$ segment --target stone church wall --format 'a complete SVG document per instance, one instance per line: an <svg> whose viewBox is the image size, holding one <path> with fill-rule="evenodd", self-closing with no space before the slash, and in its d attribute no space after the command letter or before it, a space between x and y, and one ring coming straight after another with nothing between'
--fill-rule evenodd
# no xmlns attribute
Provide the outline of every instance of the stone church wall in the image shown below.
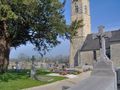
<svg viewBox="0 0 120 90"><path fill-rule="evenodd" d="M112 43L110 47L110 56L111 58L110 59L112 60L115 67L120 67L120 44L118 43ZM93 65L96 61L94 59L94 55L93 51L83 51L81 52L80 53L80 60L79 58L80 62L79 60L80 64L81 65L85 65L86 64ZM97 59L100 55L100 53L98 49L96 52L96 57Z"/></svg>
<svg viewBox="0 0 120 90"><path fill-rule="evenodd" d="M118 44L115 43L110 46L111 48L111 60L112 60L115 67L120 67L120 44L116 43Z"/></svg>
<svg viewBox="0 0 120 90"><path fill-rule="evenodd" d="M86 65L84 64L92 65L96 62L94 58L94 54L93 51L82 51L84 52L80 52L80 61L81 63L79 64ZM96 52L96 60L100 55L100 53L98 49Z"/></svg>
<svg viewBox="0 0 120 90"><path fill-rule="evenodd" d="M97 61L100 56L100 50L96 50L96 55ZM95 62L96 62L96 61L95 60Z"/></svg>
<svg viewBox="0 0 120 90"><path fill-rule="evenodd" d="M81 59L80 57L82 65L89 64L87 65L92 65L93 63L93 51L85 51L80 53Z"/></svg>

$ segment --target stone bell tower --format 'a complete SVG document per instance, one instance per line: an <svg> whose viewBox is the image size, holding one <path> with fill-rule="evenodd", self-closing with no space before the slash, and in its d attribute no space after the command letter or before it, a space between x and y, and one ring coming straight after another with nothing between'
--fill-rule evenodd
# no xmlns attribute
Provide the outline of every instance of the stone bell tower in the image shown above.
<svg viewBox="0 0 120 90"><path fill-rule="evenodd" d="M77 35L72 38L70 46L70 54L69 61L70 67L74 67L79 65L80 61L79 59L80 59L79 55L79 51L82 46L87 35L91 33L91 28L90 17L90 13L89 0L71 0L71 20L72 22L76 20L84 20L82 21L83 27L80 27L77 31Z"/></svg>

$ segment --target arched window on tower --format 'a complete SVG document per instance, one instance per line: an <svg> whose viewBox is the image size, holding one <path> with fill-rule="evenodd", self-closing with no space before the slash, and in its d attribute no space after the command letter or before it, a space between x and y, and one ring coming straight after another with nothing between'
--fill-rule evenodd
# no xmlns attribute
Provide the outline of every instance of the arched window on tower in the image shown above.
<svg viewBox="0 0 120 90"><path fill-rule="evenodd" d="M79 7L75 2L75 13L78 13L79 11Z"/></svg>
<svg viewBox="0 0 120 90"><path fill-rule="evenodd" d="M89 14L88 13L87 5L84 6L85 14Z"/></svg>
<svg viewBox="0 0 120 90"><path fill-rule="evenodd" d="M72 2L77 2L79 0L72 0Z"/></svg>

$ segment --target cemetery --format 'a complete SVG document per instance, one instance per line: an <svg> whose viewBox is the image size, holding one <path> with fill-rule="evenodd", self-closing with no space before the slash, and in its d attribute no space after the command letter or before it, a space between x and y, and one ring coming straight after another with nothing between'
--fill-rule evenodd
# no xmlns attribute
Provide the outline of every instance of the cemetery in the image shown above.
<svg viewBox="0 0 120 90"><path fill-rule="evenodd" d="M0 0L0 90L120 90L120 29L118 29L120 25L114 23L119 21L113 19L109 24L109 20L106 20L108 16L104 17L102 16L110 11L103 12L101 7L108 8L105 4L100 0L96 2L92 0ZM33 45L33 51L28 50L27 52L25 48L22 52L29 54L26 56L22 55L20 58L15 52L11 59L11 55L12 50L24 46L32 47L28 45ZM66 40L70 41L65 48L57 50L53 56L50 55L50 50L58 46L63 42L58 39ZM94 15L98 16L94 10L102 11L102 14L99 15L99 19L104 21L97 20L98 18L94 20L95 16ZM67 17L68 15L71 21L66 22ZM97 2L102 2L102 5L96 5ZM69 10L69 14L70 15L66 14L65 10ZM104 25L99 25L101 21ZM98 25L98 30L92 27L97 27ZM66 52L69 47L69 51L67 54ZM93 8L93 3L95 4L95 8ZM111 7L112 5L116 8L113 4L112 0ZM17 58L12 59L15 55ZM37 50L37 54L33 53ZM62 55L58 54L60 53L61 51ZM91 16L91 11L92 13L92 19ZM115 25L117 28L114 29ZM98 7L100 9L95 9ZM107 21L105 23L104 19ZM104 27L108 27L107 29ZM116 17L117 16L115 12Z"/></svg>
<svg viewBox="0 0 120 90"><path fill-rule="evenodd" d="M3 83L0 83L0 88L4 90L12 90L23 89L32 87L39 86L51 83L58 81L65 80L70 78L74 78L78 76L77 75L85 71L80 71L79 69L71 68L64 67L63 69L64 64L60 64L58 65L55 63L47 63L44 61L45 62L40 62L36 61L34 56L32 56L31 59L31 61L24 63L25 62L23 61L14 61L10 62L9 68L8 72L2 75L0 75L0 81ZM24 64L26 65L24 67L23 63ZM52 65L49 65L50 64Z"/></svg>

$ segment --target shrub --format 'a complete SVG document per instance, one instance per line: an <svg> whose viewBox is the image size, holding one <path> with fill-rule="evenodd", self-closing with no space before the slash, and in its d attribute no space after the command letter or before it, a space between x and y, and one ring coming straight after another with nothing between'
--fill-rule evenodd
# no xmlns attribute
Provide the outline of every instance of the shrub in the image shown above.
<svg viewBox="0 0 120 90"><path fill-rule="evenodd" d="M0 81L3 81L8 82L9 78L9 77L8 73L3 73L5 74L0 75Z"/></svg>

